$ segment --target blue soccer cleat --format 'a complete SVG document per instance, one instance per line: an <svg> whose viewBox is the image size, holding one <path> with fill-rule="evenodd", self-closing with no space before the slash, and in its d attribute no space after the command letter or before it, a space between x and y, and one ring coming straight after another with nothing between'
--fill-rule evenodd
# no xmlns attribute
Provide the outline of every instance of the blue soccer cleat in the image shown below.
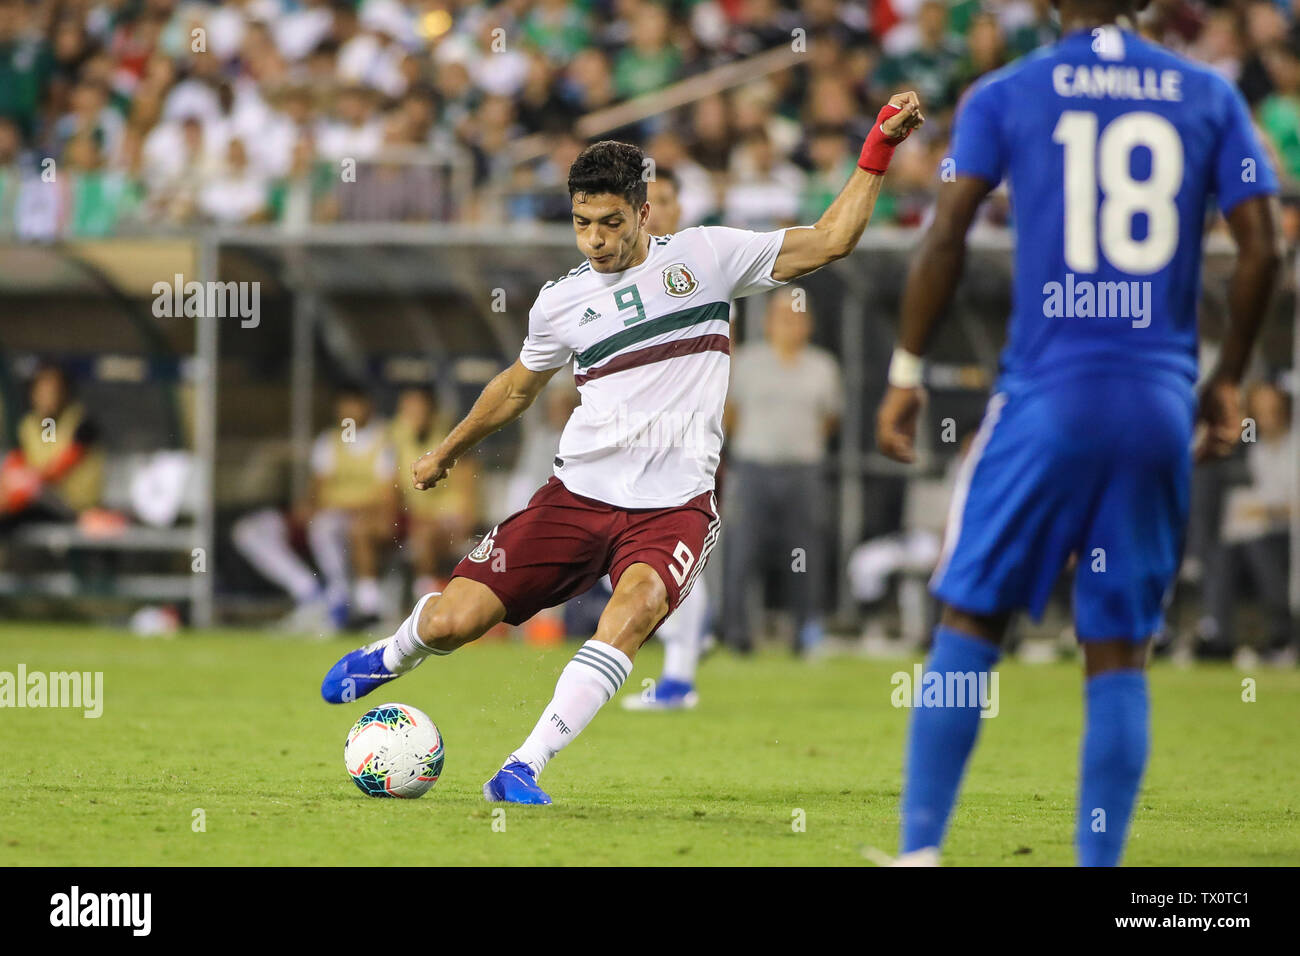
<svg viewBox="0 0 1300 956"><path fill-rule="evenodd" d="M538 786L534 772L525 762L513 761L506 765L484 784L483 793L486 801L536 805L548 805L552 803L551 798Z"/></svg>
<svg viewBox="0 0 1300 956"><path fill-rule="evenodd" d="M335 704L353 702L400 675L390 671L383 663L384 649L389 639L384 639L346 653L329 671L321 683L321 695L326 702Z"/></svg>
<svg viewBox="0 0 1300 956"><path fill-rule="evenodd" d="M661 678L654 687L640 694L631 694L623 696L621 703L624 709L636 711L660 711L693 709L698 703L698 695L692 683L668 678Z"/></svg>

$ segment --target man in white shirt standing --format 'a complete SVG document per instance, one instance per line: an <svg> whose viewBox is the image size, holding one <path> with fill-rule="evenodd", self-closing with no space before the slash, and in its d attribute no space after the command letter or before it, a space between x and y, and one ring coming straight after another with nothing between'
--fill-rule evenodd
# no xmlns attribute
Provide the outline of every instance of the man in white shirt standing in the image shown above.
<svg viewBox="0 0 1300 956"><path fill-rule="evenodd" d="M801 290L783 289L773 295L766 317L765 340L740 346L734 358L728 407L730 454L727 481L727 527L723 572L723 639L732 648L745 651L753 649L748 594L766 556L776 563L787 608L792 612L796 629L796 650L803 655L815 653L821 642L822 582L828 578L825 524L825 476L823 472L828 438L837 430L842 410L842 387L838 363L828 351L809 344L813 325Z"/></svg>
<svg viewBox="0 0 1300 956"><path fill-rule="evenodd" d="M412 468L416 489L433 488L466 451L525 411L557 370L571 362L582 400L561 436L553 477L522 510L493 528L459 565L442 595L425 595L395 635L345 655L324 678L321 695L332 704L355 700L435 655L446 655L504 620L514 624L583 592L608 572L615 588L595 633L560 674L553 698L527 739L483 787L486 800L549 805L536 779L549 760L585 727L626 681L639 648L687 595L717 538L719 524L713 498L728 377L730 299L777 287L851 253L871 216L894 146L923 121L916 95L898 94L880 112L864 145L858 167L843 190L814 226L763 233L701 226L668 237L649 234L645 156L638 147L610 141L590 145L572 164L568 181L576 243L587 261L542 288L529 314L528 332L518 361L488 384L464 420Z"/></svg>

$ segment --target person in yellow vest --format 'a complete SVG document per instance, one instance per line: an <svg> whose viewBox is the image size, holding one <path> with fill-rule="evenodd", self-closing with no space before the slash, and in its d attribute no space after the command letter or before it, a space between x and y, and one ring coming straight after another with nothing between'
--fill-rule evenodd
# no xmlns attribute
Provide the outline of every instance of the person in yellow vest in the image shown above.
<svg viewBox="0 0 1300 956"><path fill-rule="evenodd" d="M82 405L73 399L70 382L64 370L54 365L42 365L33 377L29 392L30 410L18 424L18 446L5 455L0 465L0 528L28 520L74 520L81 512L99 505L102 488L104 463L93 422L89 420Z"/></svg>
<svg viewBox="0 0 1300 956"><path fill-rule="evenodd" d="M390 435L397 454L398 478L403 507L408 520L407 542L411 552L414 578L413 589L415 599L439 589L439 576L448 572L462 554L478 519L477 471L472 461L461 461L445 483L430 491L416 491L412 482L400 480L409 473L414 462L440 443L450 428L450 423L440 414L433 390L422 387L410 387L400 393Z"/></svg>
<svg viewBox="0 0 1300 956"><path fill-rule="evenodd" d="M325 581L331 620L336 627L367 627L381 619L385 609L377 575L382 548L392 541L397 500L395 458L386 423L375 417L372 399L360 388L343 387L335 394L335 422L321 432L311 451L312 482L307 502L300 504L298 518L305 520L311 553ZM349 606L349 591L354 605Z"/></svg>

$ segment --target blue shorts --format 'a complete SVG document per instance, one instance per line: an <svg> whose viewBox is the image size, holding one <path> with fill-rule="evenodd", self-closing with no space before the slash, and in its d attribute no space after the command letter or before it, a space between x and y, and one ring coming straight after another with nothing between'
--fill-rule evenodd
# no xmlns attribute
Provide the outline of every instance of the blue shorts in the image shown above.
<svg viewBox="0 0 1300 956"><path fill-rule="evenodd" d="M948 606L985 616L1024 608L1039 618L1063 567L1075 555L1074 602L1076 629L1079 639L1146 639L1161 628L1165 601L1181 558L1188 510L1195 394L1187 384L1096 373L1027 388L1012 386L996 390L960 471L949 512L944 547L930 587Z"/></svg>

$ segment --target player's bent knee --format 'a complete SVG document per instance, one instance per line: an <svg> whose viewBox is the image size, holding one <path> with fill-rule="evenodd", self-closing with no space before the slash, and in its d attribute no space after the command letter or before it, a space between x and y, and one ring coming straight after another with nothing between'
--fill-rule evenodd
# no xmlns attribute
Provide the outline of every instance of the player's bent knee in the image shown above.
<svg viewBox="0 0 1300 956"><path fill-rule="evenodd" d="M427 603L417 624L417 632L421 640L429 646L446 650L450 650L475 640L505 617L505 607L491 590L477 582L455 577L443 593Z"/></svg>
<svg viewBox="0 0 1300 956"><path fill-rule="evenodd" d="M453 606L448 608L436 607L422 615L417 628L420 639L429 646L450 649L475 640L487 629L482 623L480 617L471 609Z"/></svg>
<svg viewBox="0 0 1300 956"><path fill-rule="evenodd" d="M637 629L647 634L664 617L669 613L668 597L665 586L655 577L651 577L637 583L629 596L632 614Z"/></svg>
<svg viewBox="0 0 1300 956"><path fill-rule="evenodd" d="M643 639L648 637L650 633L669 612L669 606L665 598L657 601L648 601L640 606L637 618L637 630L642 633Z"/></svg>
<svg viewBox="0 0 1300 956"><path fill-rule="evenodd" d="M666 588L656 572L646 566L629 570L620 580L614 596L601 618L595 638L612 644L632 656L659 622L667 615L670 610Z"/></svg>

